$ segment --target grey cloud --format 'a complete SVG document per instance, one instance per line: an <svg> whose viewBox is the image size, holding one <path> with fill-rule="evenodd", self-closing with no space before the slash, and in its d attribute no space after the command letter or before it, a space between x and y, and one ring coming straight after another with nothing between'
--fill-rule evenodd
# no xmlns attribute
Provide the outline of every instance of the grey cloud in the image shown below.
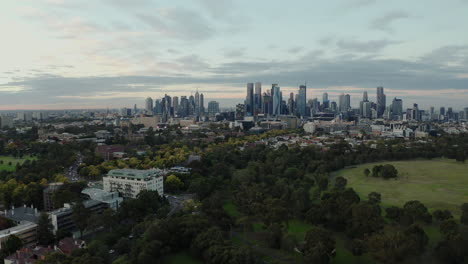
<svg viewBox="0 0 468 264"><path fill-rule="evenodd" d="M227 57L232 58L241 57L245 55L246 49L247 48L236 48L238 49L233 49L225 51L224 54Z"/></svg>
<svg viewBox="0 0 468 264"><path fill-rule="evenodd" d="M347 0L345 5L345 8L358 8L375 4L378 1L376 0Z"/></svg>
<svg viewBox="0 0 468 264"><path fill-rule="evenodd" d="M138 18L149 26L149 27L163 36L176 39L189 40L205 40L212 37L216 31L203 16L193 11L182 8L169 8L167 9L159 9L153 14L142 13L138 15Z"/></svg>
<svg viewBox="0 0 468 264"><path fill-rule="evenodd" d="M304 47L296 46L298 47L293 47L287 50L289 52L287 53L296 54L300 52L303 51Z"/></svg>
<svg viewBox="0 0 468 264"><path fill-rule="evenodd" d="M393 33L393 30L392 26L393 22L398 21L396 20L406 19L410 17L411 16L407 13L403 11L393 11L388 13L383 16L377 18L372 21L370 27L373 29L387 32L389 33Z"/></svg>
<svg viewBox="0 0 468 264"><path fill-rule="evenodd" d="M368 53L377 52L383 49L392 44L398 43L399 42L383 39L379 40L361 41L356 40L352 39L342 39L336 42L337 47L345 51L349 51L361 53Z"/></svg>
<svg viewBox="0 0 468 264"><path fill-rule="evenodd" d="M168 76L133 76L111 77L66 78L58 76L53 76L20 80L0 85L0 91L2 87L29 87L25 91L14 93L9 92L7 96L1 96L4 92L0 93L0 104L9 104L34 103L53 104L59 102L79 102L77 98L58 98L57 95L76 96L82 96L105 95L122 92L146 92L150 94L159 91L172 92L166 88L172 85L195 85L212 84L223 86L238 87L238 92L242 93L246 81L253 80L260 81L264 83L278 82L283 86L290 86L295 87L298 81L308 81L311 87L353 86L371 88L381 84L396 91L415 90L427 91L432 89L436 95L446 89L455 89L466 90L468 86L468 79L459 78L458 75L465 74L468 67L468 61L464 60L459 61L457 65L446 67L445 61L439 62L437 58L453 52L466 57L468 51L460 46L448 46L432 52L413 61L393 59L382 59L366 57L344 56L333 58L323 58L321 51L315 51L295 60L287 61L241 61L229 63L225 63L215 67L211 66L196 55L191 55L178 58L175 63L187 65L191 68L198 68L206 77L195 77L186 75ZM223 89L206 90L205 95L208 99L210 93L217 94L222 93ZM236 89L230 89L226 94L236 94ZM88 102L85 98L81 102ZM114 102L112 98L107 102Z"/></svg>

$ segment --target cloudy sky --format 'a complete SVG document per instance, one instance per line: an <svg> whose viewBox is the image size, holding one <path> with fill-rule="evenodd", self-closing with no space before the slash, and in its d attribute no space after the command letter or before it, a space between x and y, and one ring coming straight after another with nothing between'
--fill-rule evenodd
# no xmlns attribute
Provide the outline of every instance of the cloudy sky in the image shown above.
<svg viewBox="0 0 468 264"><path fill-rule="evenodd" d="M307 82L309 98L320 97L326 90L334 101L341 92L352 94L352 104L357 104L366 89L371 99L375 99L375 87L384 85L388 100L396 96L403 99L405 104L419 103L422 107L439 106L468 107L468 0L339 0L321 1L299 0L95 0L1 0L0 8L0 109L41 109L131 107L135 103L142 107L146 96L158 98L166 93L170 95L189 95L197 89L205 94L205 101L216 100L226 107L244 100L246 83L261 81L265 90L273 83L279 83L285 95L297 91L298 84Z"/></svg>

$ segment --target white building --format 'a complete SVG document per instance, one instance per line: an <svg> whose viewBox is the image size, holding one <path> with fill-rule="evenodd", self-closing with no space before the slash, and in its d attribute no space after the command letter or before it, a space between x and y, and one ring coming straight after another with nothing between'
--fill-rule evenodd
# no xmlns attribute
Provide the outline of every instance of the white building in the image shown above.
<svg viewBox="0 0 468 264"><path fill-rule="evenodd" d="M159 195L162 196L164 192L163 191L163 177L160 170L147 170L125 169L117 169L115 170L111 170L103 179L104 191L109 192L117 192L121 193L123 197L128 198L134 198L143 190L149 190L158 191Z"/></svg>

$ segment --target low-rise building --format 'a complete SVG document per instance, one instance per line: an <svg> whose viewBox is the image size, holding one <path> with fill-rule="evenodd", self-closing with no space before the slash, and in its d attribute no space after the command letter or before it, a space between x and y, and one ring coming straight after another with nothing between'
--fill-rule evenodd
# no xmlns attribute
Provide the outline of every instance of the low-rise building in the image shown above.
<svg viewBox="0 0 468 264"><path fill-rule="evenodd" d="M77 229L74 222L72 217L73 213L73 209L71 204L64 204L64 207L53 211L48 213L52 223L54 235L59 230L73 231ZM92 214L101 214L104 210L108 208L106 204L102 202L94 200L87 200L83 202L84 207L90 210Z"/></svg>
<svg viewBox="0 0 468 264"><path fill-rule="evenodd" d="M114 210L117 210L122 202L123 202L123 198L119 197L119 193L117 192L107 192L101 189L95 188L87 188L83 189L82 194L87 196L88 199L99 201L108 205L106 206Z"/></svg>
<svg viewBox="0 0 468 264"><path fill-rule="evenodd" d="M155 169L149 170L123 169L116 169L108 172L107 176L103 178L104 191L109 192L118 192L125 198L136 198L139 193L144 190L149 190L158 191L159 195L163 195L164 191L163 186L163 177L160 171Z"/></svg>

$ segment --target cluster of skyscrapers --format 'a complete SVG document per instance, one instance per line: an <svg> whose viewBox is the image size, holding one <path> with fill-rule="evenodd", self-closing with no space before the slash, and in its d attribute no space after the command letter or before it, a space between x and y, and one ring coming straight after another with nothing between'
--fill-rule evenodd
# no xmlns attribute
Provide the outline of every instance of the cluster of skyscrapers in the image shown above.
<svg viewBox="0 0 468 264"><path fill-rule="evenodd" d="M403 109L403 100L398 98L392 100L391 104L387 105L386 95L383 87L377 87L376 92L376 102L370 101L366 90L363 94L363 97L359 104L359 108L352 108L351 103L351 96L344 93L338 96L338 102L330 101L328 93L323 93L321 103L317 98L307 99L307 85L300 85L296 94L291 92L287 100L284 100L280 87L276 84L272 84L271 88L262 93L262 84L258 82L256 83L247 83L247 95L244 104L238 104L236 107L236 118L241 118L247 116L269 116L273 117L283 115L293 115L305 119L324 116L332 117L340 116L343 118L351 118L355 117L371 119L376 119L381 118L389 120L413 120L417 121L426 120L450 120L467 119L468 115L467 108L457 114L450 108L445 112L445 107L441 107L439 113L435 113L434 107L431 107L430 114L420 109L416 103L411 108Z"/></svg>

